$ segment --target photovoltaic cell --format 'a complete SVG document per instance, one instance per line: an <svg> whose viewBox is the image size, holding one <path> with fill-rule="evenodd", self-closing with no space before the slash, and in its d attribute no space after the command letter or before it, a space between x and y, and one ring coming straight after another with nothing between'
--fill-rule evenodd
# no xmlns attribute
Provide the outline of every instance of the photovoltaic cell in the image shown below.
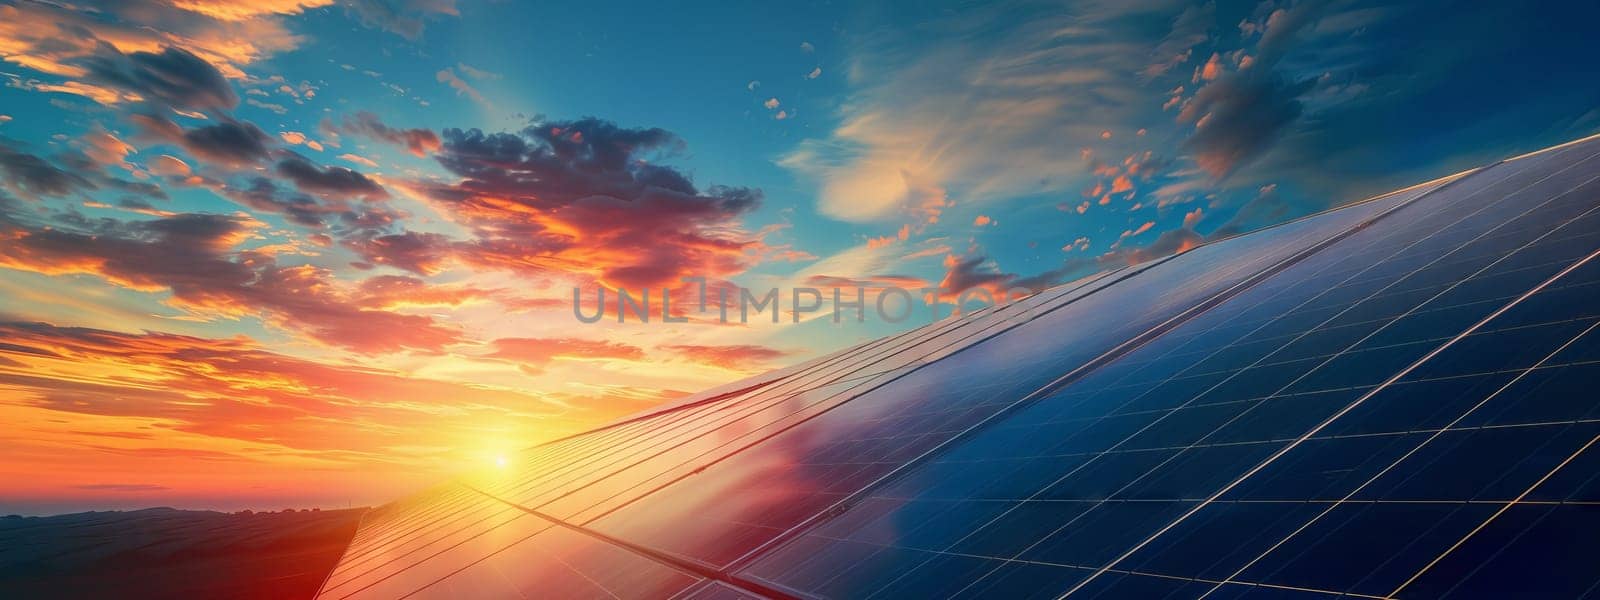
<svg viewBox="0 0 1600 600"><path fill-rule="evenodd" d="M1255 234L1201 247L1147 268L1007 332L869 392L786 432L587 524L599 531L714 565L724 566L826 510L834 503L1049 383L1279 262L1408 200L1420 191L1394 196Z"/></svg>
<svg viewBox="0 0 1600 600"><path fill-rule="evenodd" d="M779 586L828 597L915 592L936 596L982 591L1010 576L1008 565L1021 562L1056 566L1067 590L1097 590L1110 582L1085 583L1137 559L1136 555L1201 509L1218 510L1211 498L1298 442L1321 422L1361 402L1377 385L1506 303L1600 245L1588 214L1595 205L1592 146L1577 146L1497 166L1425 197L1182 326L964 442L781 549L758 558L744 573ZM1190 560L1216 557L1186 550L1173 554ZM1129 585L1146 585L1139 578L1115 577ZM1501 252L1478 252L1476 244L1490 245ZM1178 577L1203 577L1206 573L1173 573Z"/></svg>
<svg viewBox="0 0 1600 600"><path fill-rule="evenodd" d="M749 598L753 597L1260 598L1375 598L1588 597L1600 592L1592 557L1600 529L1600 405L1593 392L1600 358L1600 142L1585 140L1047 291L1015 304L933 324L686 398L668 407L519 452L507 469L486 469L369 513L318 598L505 597Z"/></svg>

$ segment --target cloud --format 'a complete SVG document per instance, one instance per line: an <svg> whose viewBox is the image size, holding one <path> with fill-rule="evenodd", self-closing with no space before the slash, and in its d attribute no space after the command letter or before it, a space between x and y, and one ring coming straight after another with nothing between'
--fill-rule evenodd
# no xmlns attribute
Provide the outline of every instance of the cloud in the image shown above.
<svg viewBox="0 0 1600 600"><path fill-rule="evenodd" d="M436 72L436 81L446 84L456 91L458 95L467 97L485 108L492 108L493 106L478 90L456 75L450 67Z"/></svg>
<svg viewBox="0 0 1600 600"><path fill-rule="evenodd" d="M110 45L103 45L96 54L81 61L87 72L86 79L93 83L115 86L151 102L156 102L175 109L225 111L237 107L239 99L220 71L205 60L186 50L168 46L158 53L139 51L124 55Z"/></svg>
<svg viewBox="0 0 1600 600"><path fill-rule="evenodd" d="M369 200L386 198L390 195L384 188L363 174L347 168L332 166L320 168L302 157L290 156L277 163L276 172L293 182L298 190L328 198L364 198Z"/></svg>
<svg viewBox="0 0 1600 600"><path fill-rule="evenodd" d="M309 227L318 228L325 226L330 215L343 213L349 209L342 205L325 205L308 195L282 189L271 179L259 176L249 178L247 184L242 186L230 184L219 185L216 190L219 194L242 205L262 212L285 215L293 222Z"/></svg>
<svg viewBox="0 0 1600 600"><path fill-rule="evenodd" d="M372 264L388 266L423 275L432 275L442 271L455 251L455 244L449 237L441 234L406 231L405 232L374 235L354 235L344 240L343 245Z"/></svg>
<svg viewBox="0 0 1600 600"><path fill-rule="evenodd" d="M227 167L242 168L255 165L268 157L272 138L250 122L225 118L217 123L185 130L176 123L164 117L149 115L133 115L132 120L143 128L146 134L163 141L177 144L195 156Z"/></svg>
<svg viewBox="0 0 1600 600"><path fill-rule="evenodd" d="M658 347L686 360L737 371L752 371L767 367L774 361L792 354L791 352L765 346L747 344L719 345L668 344Z"/></svg>
<svg viewBox="0 0 1600 600"><path fill-rule="evenodd" d="M683 276L721 277L744 270L760 242L738 228L738 219L756 207L762 195L754 189L715 186L702 190L680 171L648 160L653 154L675 150L683 143L662 129L631 129L593 118L574 121L539 122L517 133L486 134L478 130L446 129L442 148L435 157L442 166L463 179L451 185L416 182L412 188L452 220L472 231L472 238L456 245L456 258L472 265L535 274L566 274L596 280L609 286L650 287L676 283Z"/></svg>
<svg viewBox="0 0 1600 600"><path fill-rule="evenodd" d="M470 78L480 80L498 80L504 78L501 74L475 68L467 64L458 62L457 67L464 74Z"/></svg>
<svg viewBox="0 0 1600 600"><path fill-rule="evenodd" d="M1265 153L1305 110L1301 98L1317 86L1316 77L1298 78L1277 72L1276 67L1300 30L1312 23L1322 8L1321 2L1302 2L1290 8L1273 10L1266 19L1253 57L1236 72L1222 74L1218 55L1214 54L1197 72L1193 82L1209 81L1184 103L1178 117L1179 122L1194 125L1194 130L1184 144L1199 165L1215 178L1225 177L1243 165Z"/></svg>
<svg viewBox="0 0 1600 600"><path fill-rule="evenodd" d="M426 19L436 15L459 16L454 0L345 0L344 4L350 12L354 14L364 26L393 33L411 41L419 40L424 29Z"/></svg>
<svg viewBox="0 0 1600 600"><path fill-rule="evenodd" d="M1152 53L1152 63L1142 71L1145 76L1152 78L1162 76L1175 67L1190 60L1194 48L1208 40L1208 33L1215 23L1215 2L1207 2L1189 6L1173 20L1170 31L1156 47Z"/></svg>
<svg viewBox="0 0 1600 600"><path fill-rule="evenodd" d="M146 484L120 484L112 483L110 484L86 484L73 486L74 489L94 491L104 491L130 493L137 493L163 491L171 488L165 486Z"/></svg>
<svg viewBox="0 0 1600 600"><path fill-rule="evenodd" d="M0 355L24 365L21 369L0 367L0 384L12 391L13 404L81 414L158 419L164 423L161 437L171 439L171 431L250 441L256 454L241 459L257 459L262 452L281 454L284 450L319 451L316 458L337 463L380 464L415 447L419 439L449 445L471 446L481 441L481 424L487 420L510 425L523 418L550 425L550 417L563 416L576 422L600 420L640 404L606 405L599 399L563 398L447 381L374 367L327 363L272 352L244 336L215 339L159 332L128 333L34 322L0 321ZM230 453L190 448L186 457L236 458ZM166 449L134 448L120 451L152 453ZM445 397L452 401L448 410L438 405Z"/></svg>
<svg viewBox="0 0 1600 600"><path fill-rule="evenodd" d="M0 181L0 186L25 199L36 199L47 196L62 196L78 191L95 189L95 185L82 175L60 169L39 156L23 151L0 137L0 170L6 174L4 181Z"/></svg>
<svg viewBox="0 0 1600 600"><path fill-rule="evenodd" d="M359 304L364 307L391 310L396 308L435 307L457 307L472 303L494 299L506 299L502 290L488 290L469 286L432 284L416 277L391 275L380 275L363 280L359 286ZM557 301L560 305L565 306L565 302Z"/></svg>
<svg viewBox="0 0 1600 600"><path fill-rule="evenodd" d="M1315 86L1316 80L1290 81L1257 66L1241 72L1228 74L1202 87L1179 113L1179 121L1195 125L1195 129L1183 146L1194 154L1197 163L1214 177L1223 178L1245 163L1264 153L1289 125L1301 116L1304 107L1299 98Z"/></svg>
<svg viewBox="0 0 1600 600"><path fill-rule="evenodd" d="M413 155L422 157L439 150L441 146L440 138L433 131L426 129L401 129L389 127L383 123L377 115L366 111L360 111L353 118L347 117L338 125L334 125L330 122L324 122L324 129L332 129L339 132L360 135L406 148Z"/></svg>
<svg viewBox="0 0 1600 600"><path fill-rule="evenodd" d="M645 358L645 352L639 347L623 343L572 338L503 338L492 341L489 345L493 350L485 356L517 363L525 372L534 373L540 372L552 362L559 359L594 360L616 360L639 361Z"/></svg>
<svg viewBox="0 0 1600 600"><path fill-rule="evenodd" d="M1002 297L1018 276L1014 274L1000 272L988 257L979 255L958 258L950 254L945 261L946 273L938 287L944 288L949 296L958 297L961 293L978 288L985 289L996 298Z"/></svg>
<svg viewBox="0 0 1600 600"><path fill-rule="evenodd" d="M1138 116L1145 83L1138 73L1149 65L1149 49L1129 40L1127 13L1097 14L1097 10L1013 13L995 7L992 14L968 15L937 28L901 33L892 30L856 40L850 81L861 84L841 105L840 124L828 136L806 139L779 164L817 181L821 187L817 209L826 216L850 222L922 221L935 214L953 198L976 203L1029 194L1056 192L1076 184L1074 174L1082 173L1086 158L1062 148L1104 143L1099 134L1109 125L1122 125ZM971 27L971 22L1012 22L999 31Z"/></svg>
<svg viewBox="0 0 1600 600"><path fill-rule="evenodd" d="M160 155L147 162L147 168L152 174L163 176L187 176L191 174L192 170L189 165L179 158L169 155Z"/></svg>
<svg viewBox="0 0 1600 600"><path fill-rule="evenodd" d="M371 168L377 168L378 164L374 161L365 157L351 153L346 153L338 156L339 159L358 164Z"/></svg>
<svg viewBox="0 0 1600 600"><path fill-rule="evenodd" d="M460 339L460 332L436 323L433 318L362 309L351 303L349 291L340 287L327 270L307 265L280 265L269 255L236 248L259 226L242 217L193 213L133 222L101 219L76 228L34 227L14 222L0 222L0 236L8 240L0 249L0 266L50 275L80 273L95 275L129 289L170 293L169 304L184 309L237 317L257 316L279 327L304 334L323 343L369 354L410 349L436 351Z"/></svg>

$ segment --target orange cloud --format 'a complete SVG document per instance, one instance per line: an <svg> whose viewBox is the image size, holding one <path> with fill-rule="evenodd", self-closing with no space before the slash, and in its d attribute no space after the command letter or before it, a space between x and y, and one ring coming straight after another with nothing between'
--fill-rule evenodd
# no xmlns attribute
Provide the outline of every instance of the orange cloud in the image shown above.
<svg viewBox="0 0 1600 600"><path fill-rule="evenodd" d="M695 345L681 344L679 345L662 345L660 349L669 351L686 360L736 371L748 372L771 366L771 362L791 354L791 352L758 345Z"/></svg>

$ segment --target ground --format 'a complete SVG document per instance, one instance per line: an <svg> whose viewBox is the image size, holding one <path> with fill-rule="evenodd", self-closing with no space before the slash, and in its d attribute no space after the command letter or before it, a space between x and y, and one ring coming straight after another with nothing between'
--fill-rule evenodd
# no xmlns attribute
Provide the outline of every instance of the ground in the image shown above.
<svg viewBox="0 0 1600 600"><path fill-rule="evenodd" d="M47 517L0 517L0 598L194 598L281 599L310 598L338 560L356 528L364 509L252 513L226 513L157 508L126 512L93 512Z"/></svg>

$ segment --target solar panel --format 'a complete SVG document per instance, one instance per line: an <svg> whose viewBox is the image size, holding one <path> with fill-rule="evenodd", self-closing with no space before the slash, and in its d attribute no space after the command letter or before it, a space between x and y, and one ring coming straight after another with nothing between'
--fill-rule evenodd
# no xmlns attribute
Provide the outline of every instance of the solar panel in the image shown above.
<svg viewBox="0 0 1600 600"><path fill-rule="evenodd" d="M369 513L319 598L462 597L1004 597L1008 598L1585 597L1600 588L1592 554L1600 526L1600 405L1591 389L1600 366L1600 142L1585 140L1045 291L1014 305L933 324L730 386L590 432L527 449L508 470L477 473Z"/></svg>

